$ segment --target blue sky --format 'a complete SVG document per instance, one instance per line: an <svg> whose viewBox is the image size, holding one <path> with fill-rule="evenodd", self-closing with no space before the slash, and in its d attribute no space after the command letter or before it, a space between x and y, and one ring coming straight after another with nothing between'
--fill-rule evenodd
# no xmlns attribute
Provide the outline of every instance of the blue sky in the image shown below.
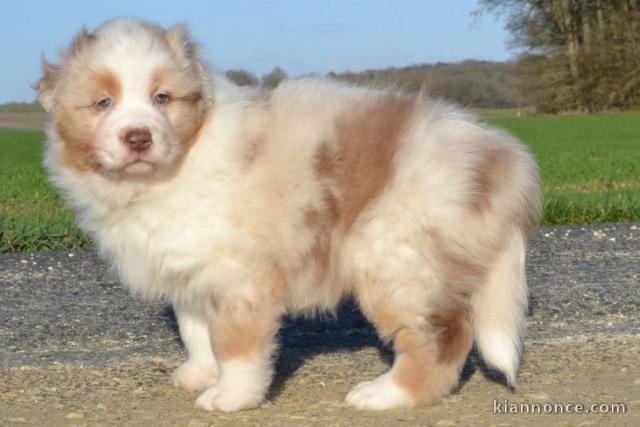
<svg viewBox="0 0 640 427"><path fill-rule="evenodd" d="M327 0L215 1L193 0L127 0L71 0L67 1L19 0L3 2L0 23L0 52L3 56L0 71L0 103L11 101L31 101L36 97L29 85L38 79L40 74L39 56L43 52L49 60L55 59L58 51L66 45L83 24L92 29L105 20L118 16L140 17L166 26L179 22L186 22L203 47L208 61L216 69L244 68L260 76L278 65L295 77L306 73L353 70L438 62L453 62L469 59L507 60L513 55L505 48L508 37L503 24L492 16L484 16L474 22L470 14L476 8L477 0Z"/></svg>

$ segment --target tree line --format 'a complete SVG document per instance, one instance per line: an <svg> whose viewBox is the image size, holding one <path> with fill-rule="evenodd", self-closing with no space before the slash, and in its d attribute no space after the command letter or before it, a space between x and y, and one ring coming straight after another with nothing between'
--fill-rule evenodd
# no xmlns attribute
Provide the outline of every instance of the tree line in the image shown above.
<svg viewBox="0 0 640 427"><path fill-rule="evenodd" d="M494 13L506 16L508 29L512 35L511 46L519 51L518 59L513 63L501 63L469 60L459 64L427 64L362 72L328 73L329 77L373 86L393 84L414 92L422 88L432 95L445 98L465 106L478 107L510 107L534 105L539 113L555 113L567 111L589 112L640 109L640 0L479 0L479 7L475 14ZM279 67L260 79L244 71L229 71L228 76L240 84L260 84L273 88L287 75Z"/></svg>
<svg viewBox="0 0 640 427"><path fill-rule="evenodd" d="M490 12L506 15L508 29L512 35L512 46L521 51L518 62L521 90L524 96L531 99L539 111L549 113L564 111L596 112L606 110L623 110L640 108L640 0L480 0L478 14Z"/></svg>
<svg viewBox="0 0 640 427"><path fill-rule="evenodd" d="M394 86L409 92L415 92L423 90L431 96L446 99L466 107L508 108L529 105L530 101L520 94L517 76L517 64L487 61L466 60L460 63L421 64L398 68L394 67L360 72L328 73L326 77L370 87L381 87ZM286 72L277 66L269 73L259 78L246 70L228 70L226 76L239 85L263 86L274 89L282 80L287 78Z"/></svg>

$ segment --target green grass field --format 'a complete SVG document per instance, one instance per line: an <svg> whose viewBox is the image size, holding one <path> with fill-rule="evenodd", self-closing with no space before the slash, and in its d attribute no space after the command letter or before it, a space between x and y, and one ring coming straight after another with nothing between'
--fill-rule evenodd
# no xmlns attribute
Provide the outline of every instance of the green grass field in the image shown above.
<svg viewBox="0 0 640 427"><path fill-rule="evenodd" d="M619 222L640 220L640 114L546 117L534 117L523 119L512 119L492 120L492 124L505 128L528 145L539 163L544 189L545 202L543 224L565 224Z"/></svg>
<svg viewBox="0 0 640 427"><path fill-rule="evenodd" d="M510 118L488 119L491 124L502 127L519 137L529 146L539 162L544 185L545 202L543 224L597 223L633 221L640 221L640 114L618 115ZM90 246L89 240L73 225L73 215L66 209L60 197L47 181L46 175L41 165L43 134L38 131L0 130L0 144L2 151L0 158L0 252L21 252L63 249L76 249Z"/></svg>
<svg viewBox="0 0 640 427"><path fill-rule="evenodd" d="M46 174L41 164L44 137L42 132L0 129L0 149L2 153L0 157L0 252L26 252L65 249L75 249L89 246L89 241L74 225L74 215L64 207L64 203L56 190L48 183Z"/></svg>

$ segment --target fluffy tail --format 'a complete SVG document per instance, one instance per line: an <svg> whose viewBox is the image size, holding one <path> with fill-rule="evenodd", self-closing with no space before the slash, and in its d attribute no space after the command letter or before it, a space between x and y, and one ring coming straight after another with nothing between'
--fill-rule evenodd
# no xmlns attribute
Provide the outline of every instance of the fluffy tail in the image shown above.
<svg viewBox="0 0 640 427"><path fill-rule="evenodd" d="M519 365L523 338L526 325L527 301L527 289L525 273L525 240L521 232L515 232L503 251L497 259L490 272L487 283L472 299L473 321L476 343L483 358L489 366L498 370L504 374L510 387L515 387L517 370Z"/></svg>

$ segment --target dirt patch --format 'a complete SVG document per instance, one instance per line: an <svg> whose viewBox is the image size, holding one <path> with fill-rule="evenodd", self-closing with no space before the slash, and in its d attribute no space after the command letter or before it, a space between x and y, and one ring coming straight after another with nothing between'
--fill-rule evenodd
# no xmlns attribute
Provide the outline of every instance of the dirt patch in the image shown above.
<svg viewBox="0 0 640 427"><path fill-rule="evenodd" d="M48 368L10 368L0 375L0 425L181 425L196 426L217 425L356 425L379 426L408 425L539 425L552 423L556 426L573 425L640 425L640 340L637 336L612 340L574 339L552 344L536 344L528 346L520 375L518 391L512 393L503 386L489 379L478 370L465 373L465 381L458 392L436 405L410 410L395 410L378 413L354 410L343 404L344 395L357 383L384 372L387 366L375 348L367 348L354 352L340 352L320 354L308 360L287 380L271 403L260 409L231 414L209 413L194 409L193 404L197 394L175 389L168 384L169 375L179 362L167 359L135 359L127 363L100 368L75 368L60 366ZM588 408L593 404L624 404L624 414L605 413L561 414L524 414L504 413L504 403L527 403L531 408L582 403ZM598 406L598 410L621 411L610 407Z"/></svg>
<svg viewBox="0 0 640 427"><path fill-rule="evenodd" d="M24 129L35 130L43 130L47 116L47 114L42 112L0 112L0 128Z"/></svg>

